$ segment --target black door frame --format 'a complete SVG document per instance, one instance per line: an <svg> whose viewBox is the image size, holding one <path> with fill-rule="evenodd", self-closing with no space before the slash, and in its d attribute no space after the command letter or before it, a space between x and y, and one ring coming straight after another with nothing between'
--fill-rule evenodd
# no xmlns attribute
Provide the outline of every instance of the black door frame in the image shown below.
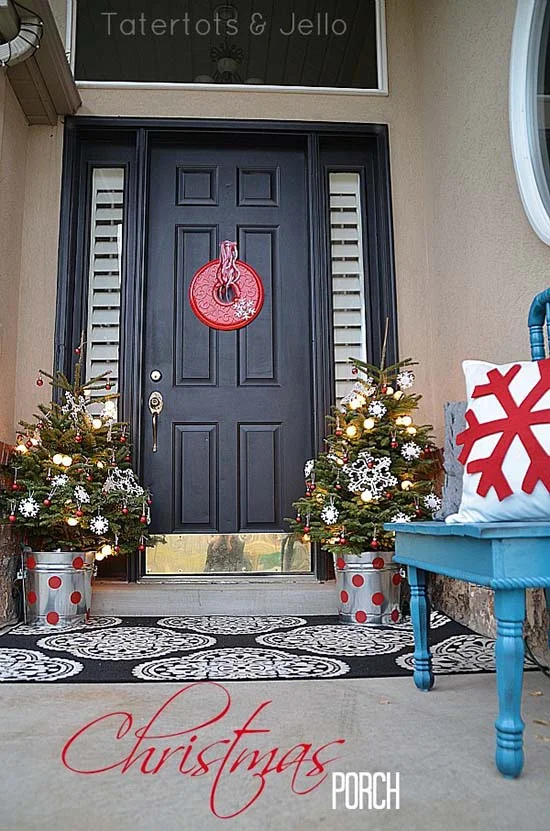
<svg viewBox="0 0 550 831"><path fill-rule="evenodd" d="M142 340L144 293L148 147L153 134L179 132L189 134L228 134L301 135L307 142L307 163L309 207L312 329L313 411L314 445L321 450L325 433L325 416L333 402L334 385L331 288L327 166L322 161L324 144L353 139L364 148L370 188L366 190L364 236L368 258L366 271L367 297L371 298L366 324L368 354L375 363L380 359L386 319L389 318L388 361L396 360L398 353L397 316L388 127L384 124L255 120L148 119L79 116L66 118L65 125L60 228L54 368L71 375L75 348L85 325L89 244L91 174L94 166L125 167L125 239L121 329L120 374L125 380L121 395L122 418L131 422L134 445L139 447L135 437L142 435ZM314 557L314 572L319 580L326 579L329 567L327 557L317 550ZM142 573L140 561L135 557L127 560L127 580L136 581ZM140 459L136 459L136 467L139 474Z"/></svg>

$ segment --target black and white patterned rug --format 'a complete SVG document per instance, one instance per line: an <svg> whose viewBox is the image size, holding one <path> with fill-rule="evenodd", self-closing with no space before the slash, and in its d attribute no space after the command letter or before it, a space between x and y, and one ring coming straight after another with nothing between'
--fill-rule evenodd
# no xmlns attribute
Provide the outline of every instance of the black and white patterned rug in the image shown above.
<svg viewBox="0 0 550 831"><path fill-rule="evenodd" d="M176 682L206 680L228 681L241 680L293 680L405 676L412 672L414 641L410 620L388 628L339 624L337 617L255 616L216 616L132 617L101 617L67 628L19 624L0 638L0 682L58 682L99 683L153 681ZM437 612L432 612L430 641L435 674L485 672L495 671L493 639L477 634Z"/></svg>

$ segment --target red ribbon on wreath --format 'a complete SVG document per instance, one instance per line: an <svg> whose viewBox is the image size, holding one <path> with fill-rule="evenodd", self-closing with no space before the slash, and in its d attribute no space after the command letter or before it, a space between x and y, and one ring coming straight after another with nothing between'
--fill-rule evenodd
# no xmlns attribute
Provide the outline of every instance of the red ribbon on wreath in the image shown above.
<svg viewBox="0 0 550 831"><path fill-rule="evenodd" d="M194 275L189 290L189 299L192 310L200 321L209 327L221 330L229 330L240 329L252 322L260 313L264 300L264 287L258 274L250 265L238 260L238 243L225 240L220 247L220 257L205 264Z"/></svg>

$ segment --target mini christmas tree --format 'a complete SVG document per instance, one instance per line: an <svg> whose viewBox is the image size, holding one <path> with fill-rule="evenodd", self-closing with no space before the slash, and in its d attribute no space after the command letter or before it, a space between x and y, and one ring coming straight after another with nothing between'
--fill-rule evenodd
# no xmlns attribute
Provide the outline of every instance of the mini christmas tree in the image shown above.
<svg viewBox="0 0 550 831"><path fill-rule="evenodd" d="M43 386L43 376L49 377L52 388L62 391L62 403L40 404L34 422L20 422L22 429L8 464L13 477L12 483L0 493L2 513L9 523L23 532L24 541L37 551L96 551L96 560L114 554L144 550L148 536L151 500L146 490L140 485L132 468L127 423L117 422L116 394L108 394L111 387L107 373L82 382L83 345L81 341L72 384L61 371L52 375L39 371L37 386ZM92 394L105 389L105 395Z"/></svg>
<svg viewBox="0 0 550 831"><path fill-rule="evenodd" d="M421 396L409 392L415 380L411 367L416 365L409 358L387 368L374 366L352 359L354 374L363 376L328 418L330 432L325 440L327 450L305 464L306 495L295 503L298 517L290 522L293 531L301 536L303 541L318 541L333 554L349 553L358 555L367 550L393 551L394 547L394 534L383 530L384 523L431 519L442 503L434 491L434 480L439 465L430 434L431 425L416 425L413 418Z"/></svg>

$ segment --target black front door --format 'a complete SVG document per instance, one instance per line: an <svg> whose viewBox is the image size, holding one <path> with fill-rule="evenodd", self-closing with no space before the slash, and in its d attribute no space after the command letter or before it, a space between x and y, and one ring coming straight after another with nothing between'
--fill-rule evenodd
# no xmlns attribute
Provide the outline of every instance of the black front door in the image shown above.
<svg viewBox="0 0 550 831"><path fill-rule="evenodd" d="M311 289L310 283L306 156L300 138L230 137L180 137L161 139L150 147L145 301L143 451L143 477L154 493L152 530L165 534L241 535L284 531L284 517L290 515L292 502L303 492L303 462L312 455ZM199 267L218 256L222 240L237 241L240 259L250 264L262 278L266 297L260 316L240 331L218 331L207 327L195 317L188 300L189 285ZM157 452L153 452L152 418L147 401L154 390L161 393L165 404L158 418Z"/></svg>

